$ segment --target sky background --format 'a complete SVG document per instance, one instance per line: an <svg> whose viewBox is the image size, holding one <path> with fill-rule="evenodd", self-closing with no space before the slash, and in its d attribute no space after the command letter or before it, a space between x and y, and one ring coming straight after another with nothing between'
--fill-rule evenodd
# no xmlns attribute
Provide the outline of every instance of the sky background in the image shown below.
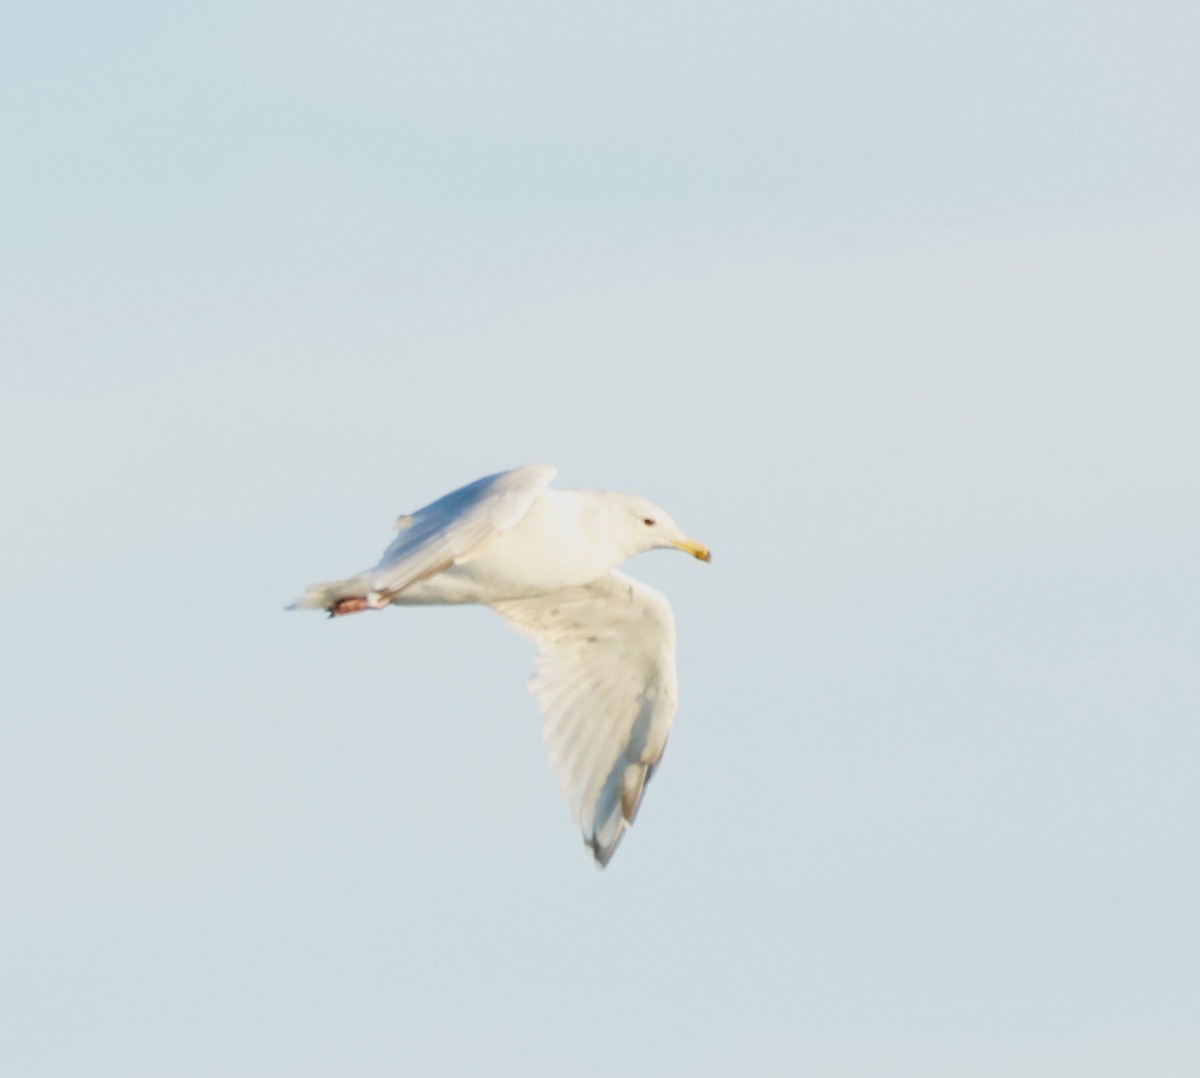
<svg viewBox="0 0 1200 1078"><path fill-rule="evenodd" d="M1183 1076L1200 1069L1200 824L1197 650L1200 416L1200 18L1193 3L606 3L66 3L11 5L0 18L0 459L3 697L0 725L0 1073L41 1078L423 1075ZM304 585L374 563L396 517L477 476L530 461L557 464L561 485L629 490L655 499L716 554L712 566L654 553L629 568L672 598L679 629L680 716L635 828L606 872L595 871L556 791L527 684L532 648L485 609L397 610L335 622L282 610Z"/></svg>

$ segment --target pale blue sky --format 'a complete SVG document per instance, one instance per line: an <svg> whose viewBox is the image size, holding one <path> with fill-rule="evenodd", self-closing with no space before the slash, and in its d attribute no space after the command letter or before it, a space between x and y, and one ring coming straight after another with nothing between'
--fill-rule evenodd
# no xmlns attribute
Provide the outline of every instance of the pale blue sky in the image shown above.
<svg viewBox="0 0 1200 1078"><path fill-rule="evenodd" d="M1183 1076L1200 1068L1200 909L1197 687L1200 185L1199 21L1192 4L611 4L607 6L245 2L175 11L160 4L47 4L1 16L0 468L4 702L0 739L0 1073L41 1077L454 1075ZM679 624L682 710L637 825L606 872L593 870L554 786L530 695L531 647L484 610L399 610L331 623L281 609L309 581L362 568L387 544L391 518L485 472L536 460L558 464L562 485L616 487L652 497L716 553L712 566L658 554L629 568L670 595Z"/></svg>

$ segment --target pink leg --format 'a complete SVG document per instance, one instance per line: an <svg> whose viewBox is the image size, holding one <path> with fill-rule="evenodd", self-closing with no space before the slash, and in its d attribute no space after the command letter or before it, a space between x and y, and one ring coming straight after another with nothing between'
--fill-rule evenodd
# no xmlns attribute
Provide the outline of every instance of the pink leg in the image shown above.
<svg viewBox="0 0 1200 1078"><path fill-rule="evenodd" d="M336 600L329 608L330 618L362 611L371 608L366 597L349 597Z"/></svg>
<svg viewBox="0 0 1200 1078"><path fill-rule="evenodd" d="M365 596L355 596L338 599L329 607L329 617L335 617L371 609L381 609L388 605L388 601L384 594L378 593L374 591Z"/></svg>

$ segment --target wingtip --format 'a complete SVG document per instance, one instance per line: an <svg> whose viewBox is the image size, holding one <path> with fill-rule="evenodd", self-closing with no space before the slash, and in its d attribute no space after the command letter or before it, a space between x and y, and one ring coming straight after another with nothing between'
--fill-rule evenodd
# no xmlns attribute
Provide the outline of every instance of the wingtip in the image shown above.
<svg viewBox="0 0 1200 1078"><path fill-rule="evenodd" d="M616 843L608 847L601 846L595 839L590 840L585 839L584 844L591 852L597 871L605 870L615 851Z"/></svg>
<svg viewBox="0 0 1200 1078"><path fill-rule="evenodd" d="M616 834L609 843L603 843L597 835L584 836L584 845L590 850L598 870L604 870L614 855L624 835L628 829L628 821L622 818Z"/></svg>

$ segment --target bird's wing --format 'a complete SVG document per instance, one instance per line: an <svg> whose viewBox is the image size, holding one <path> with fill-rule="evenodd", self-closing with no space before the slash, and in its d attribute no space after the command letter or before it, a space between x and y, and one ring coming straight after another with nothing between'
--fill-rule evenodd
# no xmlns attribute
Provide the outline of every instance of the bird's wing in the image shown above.
<svg viewBox="0 0 1200 1078"><path fill-rule="evenodd" d="M328 608L339 599L375 591L384 600L442 571L473 558L525 516L537 494L553 480L558 470L548 465L532 465L487 476L450 493L396 522L398 533L374 568L344 580L311 585L303 596L291 605L295 608Z"/></svg>
<svg viewBox="0 0 1200 1078"><path fill-rule="evenodd" d="M674 622L668 601L659 592L616 571L589 584L535 598L494 603L494 608L516 629L538 644L535 675L530 684L544 715L544 734L555 773L588 845L601 866L607 863L626 829L633 823L648 780L664 750L677 705Z"/></svg>
<svg viewBox="0 0 1200 1078"><path fill-rule="evenodd" d="M525 515L537 494L551 482L558 472L553 466L535 465L510 470L480 479L446 495L398 522L401 531L385 551L371 575L372 590L385 595L393 595L456 564L461 564L476 556Z"/></svg>

